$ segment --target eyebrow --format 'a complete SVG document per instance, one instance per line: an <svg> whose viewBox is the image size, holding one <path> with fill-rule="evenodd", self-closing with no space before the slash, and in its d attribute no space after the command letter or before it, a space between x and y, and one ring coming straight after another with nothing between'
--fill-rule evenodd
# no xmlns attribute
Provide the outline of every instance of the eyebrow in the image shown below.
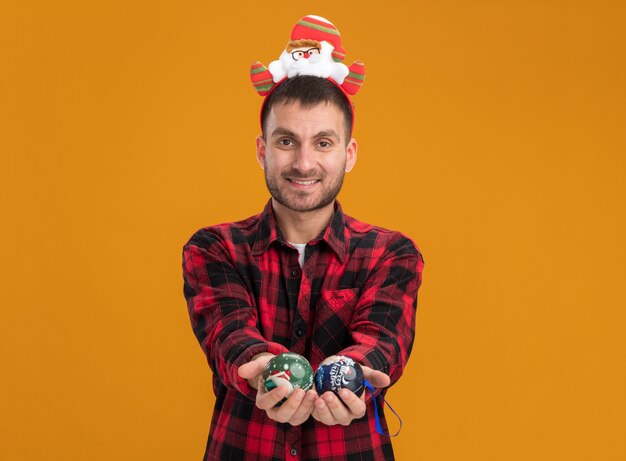
<svg viewBox="0 0 626 461"><path fill-rule="evenodd" d="M289 136L297 139L299 137L295 133L288 129L280 127L278 127L272 132L271 136L272 138L278 136ZM331 130L323 130L317 133L314 137L316 138L325 137L329 137L333 138L340 139L338 134L334 130L330 129Z"/></svg>
<svg viewBox="0 0 626 461"><path fill-rule="evenodd" d="M278 127L272 132L271 137L282 136L289 136L295 138L297 137L295 133L285 128Z"/></svg>
<svg viewBox="0 0 626 461"><path fill-rule="evenodd" d="M339 139L339 135L333 130L332 129L330 130L324 130L317 133L316 137L333 137Z"/></svg>

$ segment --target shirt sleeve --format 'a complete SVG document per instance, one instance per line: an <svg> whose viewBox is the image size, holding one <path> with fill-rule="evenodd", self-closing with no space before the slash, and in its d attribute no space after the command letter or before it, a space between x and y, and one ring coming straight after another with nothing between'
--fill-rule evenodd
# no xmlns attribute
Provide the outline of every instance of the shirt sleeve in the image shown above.
<svg viewBox="0 0 626 461"><path fill-rule="evenodd" d="M417 304L417 294L422 278L423 260L422 255L410 239L403 237L388 246L387 256L382 257L362 287L349 328L353 344L339 353L350 357L361 364L388 374L392 385L400 378L411 351L415 333L415 320Z"/></svg>
<svg viewBox="0 0 626 461"><path fill-rule="evenodd" d="M214 375L227 386L232 386L251 399L255 399L256 391L243 379L238 376L238 367L249 361L254 355L264 352L278 354L287 351L282 345L267 341L259 331L257 325L258 313L244 282L223 239L219 236L205 231L199 231L183 249L183 268L184 290L193 331L203 350Z"/></svg>

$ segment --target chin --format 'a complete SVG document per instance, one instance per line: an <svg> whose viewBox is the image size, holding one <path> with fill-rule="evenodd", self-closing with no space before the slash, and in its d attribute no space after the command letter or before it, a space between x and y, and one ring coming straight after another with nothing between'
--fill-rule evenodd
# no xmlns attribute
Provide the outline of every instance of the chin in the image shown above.
<svg viewBox="0 0 626 461"><path fill-rule="evenodd" d="M334 202L334 196L330 201L326 198L322 199L317 198L313 200L294 200L292 199L282 200L282 197L274 197L280 204L293 211L300 212L309 212L318 210L326 207Z"/></svg>

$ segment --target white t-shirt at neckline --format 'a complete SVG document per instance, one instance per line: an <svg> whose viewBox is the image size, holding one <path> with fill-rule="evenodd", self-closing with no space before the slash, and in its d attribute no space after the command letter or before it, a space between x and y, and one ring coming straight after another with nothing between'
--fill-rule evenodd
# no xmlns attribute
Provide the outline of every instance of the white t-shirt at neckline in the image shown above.
<svg viewBox="0 0 626 461"><path fill-rule="evenodd" d="M289 242L289 244L293 246L297 249L299 253L299 257L298 261L301 268L302 268L304 264L305 252L306 243L301 243L303 244Z"/></svg>

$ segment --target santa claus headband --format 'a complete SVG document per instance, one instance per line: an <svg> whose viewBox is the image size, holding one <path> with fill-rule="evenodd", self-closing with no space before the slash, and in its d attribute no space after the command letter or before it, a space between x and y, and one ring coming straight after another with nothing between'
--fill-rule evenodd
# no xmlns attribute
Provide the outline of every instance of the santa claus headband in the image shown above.
<svg viewBox="0 0 626 461"><path fill-rule="evenodd" d="M343 93L352 106L350 96L358 92L364 80L365 74L365 65L360 61L353 62L349 67L342 63L346 53L341 44L341 37L336 26L326 19L318 16L308 15L298 21L292 30L290 40L278 59L270 63L268 68L256 60L251 66L250 75L253 86L260 95L265 97L263 107L268 97L285 79L303 75L315 76L325 78L335 84Z"/></svg>

